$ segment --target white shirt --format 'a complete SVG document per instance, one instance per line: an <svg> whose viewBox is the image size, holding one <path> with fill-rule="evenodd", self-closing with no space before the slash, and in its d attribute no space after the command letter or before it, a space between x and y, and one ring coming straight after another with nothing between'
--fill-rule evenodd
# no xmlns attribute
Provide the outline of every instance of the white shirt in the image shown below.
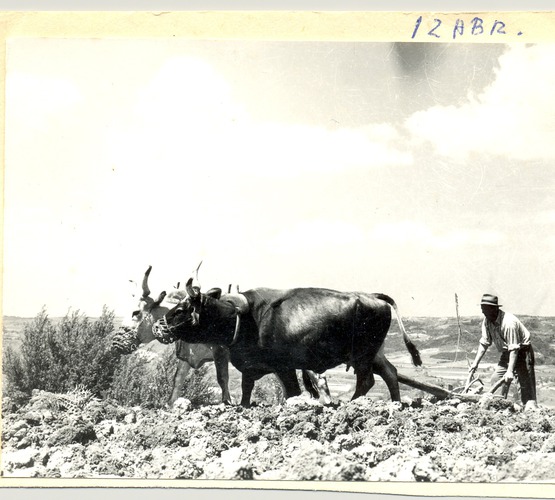
<svg viewBox="0 0 555 500"><path fill-rule="evenodd" d="M518 350L521 346L530 345L530 333L518 318L510 313L500 310L495 322L491 322L485 317L482 324L482 334L480 342L483 346L487 348L494 342L499 352Z"/></svg>

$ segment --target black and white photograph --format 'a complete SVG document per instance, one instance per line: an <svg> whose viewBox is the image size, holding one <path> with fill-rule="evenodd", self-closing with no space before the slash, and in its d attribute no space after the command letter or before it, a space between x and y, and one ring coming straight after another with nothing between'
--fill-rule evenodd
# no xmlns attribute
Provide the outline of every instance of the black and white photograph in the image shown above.
<svg viewBox="0 0 555 500"><path fill-rule="evenodd" d="M423 22L415 13L403 41L309 40L166 36L150 37L14 37L6 39L1 472L3 479L162 480L234 481L242 483L298 481L305 490L331 483L409 483L552 484L555 477L555 44L494 36L514 28L467 15L463 24ZM459 41L480 29L488 36L482 44Z"/></svg>

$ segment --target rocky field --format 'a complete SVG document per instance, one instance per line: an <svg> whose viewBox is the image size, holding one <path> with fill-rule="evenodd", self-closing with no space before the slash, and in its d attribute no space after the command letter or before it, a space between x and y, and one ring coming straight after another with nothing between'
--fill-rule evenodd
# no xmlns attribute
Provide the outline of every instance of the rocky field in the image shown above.
<svg viewBox="0 0 555 500"><path fill-rule="evenodd" d="M36 391L28 405L17 410L6 398L3 403L3 473L4 477L106 478L110 477L261 480L408 481L452 482L555 481L555 409L542 407L526 411L509 401L485 395L477 404L455 400L436 401L431 397L404 398L402 404L361 398L353 402L340 401L327 407L302 395L281 405L260 405L247 409L237 406L211 405L193 409L187 400L180 399L174 408L166 410L121 407L109 402L97 400L86 394L60 395Z"/></svg>
<svg viewBox="0 0 555 500"><path fill-rule="evenodd" d="M159 410L121 406L112 401L99 401L85 391L60 395L36 390L30 402L21 408L5 397L2 403L2 475L7 477L70 478L106 478L367 481L494 482L555 482L555 373L553 369L553 318L536 320L538 355L537 373L540 408L526 411L511 401L484 396L477 404L455 399L438 401L428 394L402 386L403 404L390 403L387 389L379 377L368 397L349 402L354 389L354 375L341 366L326 373L334 401L332 405L324 406L304 395L282 404L268 404L277 399L263 391L252 408L218 405L194 406L184 399L172 409ZM457 343L457 326L453 319L416 319L406 321L424 359L424 369L416 369L409 364L399 333L393 327L386 342L387 356L404 375L454 389L464 384L477 342L478 323L473 319L463 321L463 336L458 353L452 349ZM480 374L486 386L498 355L489 351L481 365ZM235 401L240 399L240 374L230 367L230 389ZM213 365L208 376L216 388ZM155 342L155 349L174 349Z"/></svg>

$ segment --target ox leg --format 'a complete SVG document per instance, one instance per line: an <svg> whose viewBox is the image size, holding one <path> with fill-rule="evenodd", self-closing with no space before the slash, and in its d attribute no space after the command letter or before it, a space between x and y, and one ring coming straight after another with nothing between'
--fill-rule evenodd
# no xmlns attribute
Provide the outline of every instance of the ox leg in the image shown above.
<svg viewBox="0 0 555 500"><path fill-rule="evenodd" d="M295 370L291 370L283 372L277 372L275 373L281 382L283 386L285 399L292 397L299 396L302 392L298 382L297 376Z"/></svg>
<svg viewBox="0 0 555 500"><path fill-rule="evenodd" d="M309 370L303 370L302 374L304 386L314 399L319 399L324 404L329 404L331 401L331 394L328 386L326 377L325 376Z"/></svg>
<svg viewBox="0 0 555 500"><path fill-rule="evenodd" d="M319 391L320 395L320 399L323 404L330 404L332 400L331 397L331 393L325 375L317 374L318 386Z"/></svg>
<svg viewBox="0 0 555 500"><path fill-rule="evenodd" d="M373 373L371 367L363 370L359 368L355 370L356 374L356 386L355 391L351 399L353 400L359 397L367 394L370 389L374 386L375 381Z"/></svg>
<svg viewBox="0 0 555 500"><path fill-rule="evenodd" d="M242 377L242 391L241 406L246 407L250 407L250 402L252 393L257 377L247 372L243 372Z"/></svg>
<svg viewBox="0 0 555 500"><path fill-rule="evenodd" d="M224 348L218 346L213 348L214 360L216 371L217 380L222 392L222 400L224 404L232 405L231 396L229 390L229 352Z"/></svg>
<svg viewBox="0 0 555 500"><path fill-rule="evenodd" d="M320 395L318 381L318 376L316 373L309 370L302 370L302 377L304 385L306 389L314 399L318 399Z"/></svg>
<svg viewBox="0 0 555 500"><path fill-rule="evenodd" d="M374 371L384 380L389 390L392 401L400 402L400 391L397 373L397 369L388 361L381 350L376 357L373 364Z"/></svg>
<svg viewBox="0 0 555 500"><path fill-rule="evenodd" d="M177 367L173 382L173 387L169 402L170 406L180 397L187 375L191 367L186 361L179 359L177 361Z"/></svg>

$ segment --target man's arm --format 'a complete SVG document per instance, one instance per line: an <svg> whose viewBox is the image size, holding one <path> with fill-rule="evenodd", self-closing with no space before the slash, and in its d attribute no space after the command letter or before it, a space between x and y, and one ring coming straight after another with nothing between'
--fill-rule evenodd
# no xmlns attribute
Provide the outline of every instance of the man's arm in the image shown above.
<svg viewBox="0 0 555 500"><path fill-rule="evenodd" d="M469 368L469 372L473 372L477 369L480 362L484 355L487 350L488 347L484 345L481 343L479 343L478 350L475 359L473 363ZM515 356L515 360L516 362L516 358Z"/></svg>
<svg viewBox="0 0 555 500"><path fill-rule="evenodd" d="M511 350L509 354L509 358L508 367L504 377L505 382L511 382L514 378L514 370L518 353L518 349L514 349L516 350Z"/></svg>

